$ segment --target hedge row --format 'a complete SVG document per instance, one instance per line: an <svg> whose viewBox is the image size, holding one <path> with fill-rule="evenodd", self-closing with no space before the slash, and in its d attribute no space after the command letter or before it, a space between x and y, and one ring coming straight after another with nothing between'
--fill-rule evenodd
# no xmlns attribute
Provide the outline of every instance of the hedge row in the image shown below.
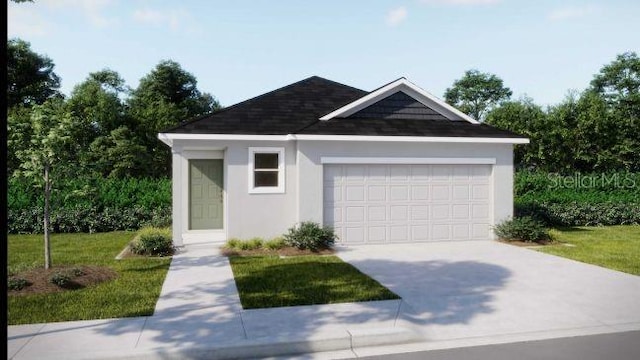
<svg viewBox="0 0 640 360"><path fill-rule="evenodd" d="M74 207L52 208L50 219L51 229L54 233L99 232L105 232L119 230L136 230L145 226L165 227L171 225L171 207L167 206L150 209L139 206L135 206L128 208L105 208L101 209L91 206L76 206ZM8 233L15 234L43 233L43 210L40 205L29 209L17 210L8 210Z"/></svg>
<svg viewBox="0 0 640 360"><path fill-rule="evenodd" d="M542 221L550 226L586 226L609 225L623 225L640 224L640 202L634 203L613 202L595 203L567 202L521 201L516 201L515 206L515 216L530 216Z"/></svg>
<svg viewBox="0 0 640 360"><path fill-rule="evenodd" d="M622 172L616 173L582 174L578 173L565 175L540 172L518 171L515 176L514 182L515 202L515 216L530 216L538 219L550 226L584 226L605 225L640 224L640 173L632 173Z"/></svg>
<svg viewBox="0 0 640 360"><path fill-rule="evenodd" d="M76 178L62 182L52 191L51 222L51 231L59 233L86 232L102 232L118 230L135 230L145 226L168 226L171 222L171 179L112 179ZM42 190L21 179L11 178L8 185L8 233L43 233L43 195Z"/></svg>

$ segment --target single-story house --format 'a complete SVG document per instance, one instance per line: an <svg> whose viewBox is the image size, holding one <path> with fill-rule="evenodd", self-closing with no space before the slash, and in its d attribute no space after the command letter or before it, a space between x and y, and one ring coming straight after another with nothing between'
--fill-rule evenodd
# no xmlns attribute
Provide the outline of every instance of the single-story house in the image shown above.
<svg viewBox="0 0 640 360"><path fill-rule="evenodd" d="M513 145L529 143L525 137L478 122L404 78L399 79L369 92L314 76L186 122L160 133L158 138L172 148L172 175L173 238L175 246L202 241L224 241L231 238L248 239L254 237L271 238L285 233L288 228L302 221L311 221L333 227L341 244L366 244L493 239L492 225L513 215Z"/></svg>

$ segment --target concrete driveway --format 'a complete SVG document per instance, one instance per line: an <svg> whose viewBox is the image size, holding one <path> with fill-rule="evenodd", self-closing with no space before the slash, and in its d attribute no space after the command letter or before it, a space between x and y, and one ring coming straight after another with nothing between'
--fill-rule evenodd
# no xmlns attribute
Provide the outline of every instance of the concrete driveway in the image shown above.
<svg viewBox="0 0 640 360"><path fill-rule="evenodd" d="M464 339L488 339L486 343L506 342L521 339L525 340L635 330L640 329L640 277L496 242L459 242L445 243L368 246L341 248L338 255L401 296L403 300L396 325L409 327L421 333L427 341L443 342Z"/></svg>

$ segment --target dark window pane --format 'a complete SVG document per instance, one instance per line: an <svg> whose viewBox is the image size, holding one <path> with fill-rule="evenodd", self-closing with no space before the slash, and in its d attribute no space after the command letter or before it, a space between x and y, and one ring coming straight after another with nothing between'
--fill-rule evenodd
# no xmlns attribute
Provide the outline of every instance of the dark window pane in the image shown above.
<svg viewBox="0 0 640 360"><path fill-rule="evenodd" d="M254 187L278 187L278 171L258 171L254 173Z"/></svg>
<svg viewBox="0 0 640 360"><path fill-rule="evenodd" d="M255 169L278 169L278 153L255 153L254 163Z"/></svg>

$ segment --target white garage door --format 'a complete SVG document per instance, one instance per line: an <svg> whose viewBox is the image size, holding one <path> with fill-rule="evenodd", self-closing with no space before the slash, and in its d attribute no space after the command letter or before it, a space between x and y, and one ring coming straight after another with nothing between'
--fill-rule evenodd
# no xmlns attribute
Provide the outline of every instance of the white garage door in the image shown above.
<svg viewBox="0 0 640 360"><path fill-rule="evenodd" d="M465 240L486 240L490 238L491 200L491 165L324 165L324 223L334 228L339 238L338 242L345 244L360 244Z"/></svg>

